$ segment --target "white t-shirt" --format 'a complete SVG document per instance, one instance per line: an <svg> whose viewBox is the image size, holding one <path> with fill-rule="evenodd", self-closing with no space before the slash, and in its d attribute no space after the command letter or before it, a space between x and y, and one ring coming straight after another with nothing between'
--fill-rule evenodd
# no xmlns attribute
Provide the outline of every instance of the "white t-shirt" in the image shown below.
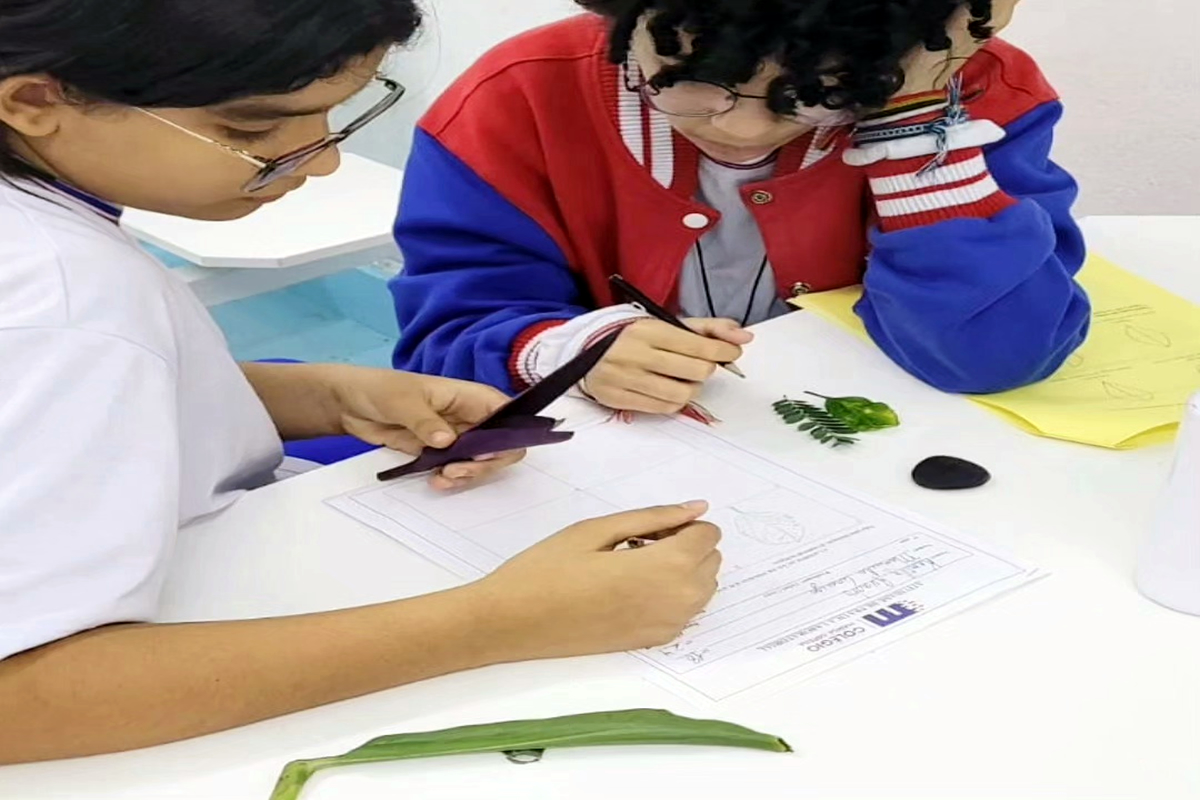
<svg viewBox="0 0 1200 800"><path fill-rule="evenodd" d="M129 235L85 203L24 181L19 188L0 181L0 494L0 659L98 626L153 618L166 566L180 525L226 507L244 491L270 482L282 456L282 445L268 413L229 353L224 336L187 286L141 249Z"/></svg>

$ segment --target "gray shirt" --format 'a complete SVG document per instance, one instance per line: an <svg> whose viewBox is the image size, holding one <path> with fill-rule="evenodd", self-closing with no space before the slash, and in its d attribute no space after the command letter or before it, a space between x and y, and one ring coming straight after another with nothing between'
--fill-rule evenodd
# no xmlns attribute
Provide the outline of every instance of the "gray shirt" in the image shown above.
<svg viewBox="0 0 1200 800"><path fill-rule="evenodd" d="M679 303L684 316L730 318L750 325L785 314L791 309L778 295L774 272L769 262L754 288L766 255L766 246L755 219L739 192L744 186L769 179L775 171L775 158L771 157L764 162L747 166L732 166L706 158L701 159L697 199L722 214L721 222L705 234L699 243L703 253L703 265L694 247L683 265L679 289Z"/></svg>

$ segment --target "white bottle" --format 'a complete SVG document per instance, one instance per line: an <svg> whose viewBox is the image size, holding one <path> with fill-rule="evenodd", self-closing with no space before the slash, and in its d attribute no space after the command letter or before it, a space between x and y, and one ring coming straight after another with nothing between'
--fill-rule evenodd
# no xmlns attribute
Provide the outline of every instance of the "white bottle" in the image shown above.
<svg viewBox="0 0 1200 800"><path fill-rule="evenodd" d="M1144 595L1162 605L1189 614L1200 615L1200 394L1189 402L1178 440L1178 451L1168 490L1157 515L1155 526L1140 555L1137 577L1138 587Z"/></svg>

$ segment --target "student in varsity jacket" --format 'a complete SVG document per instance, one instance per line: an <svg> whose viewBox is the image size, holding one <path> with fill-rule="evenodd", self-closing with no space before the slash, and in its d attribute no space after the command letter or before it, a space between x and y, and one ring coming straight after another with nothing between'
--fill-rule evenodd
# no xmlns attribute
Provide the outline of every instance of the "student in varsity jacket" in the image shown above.
<svg viewBox="0 0 1200 800"><path fill-rule="evenodd" d="M580 388L610 408L656 413L677 412L693 400L718 363L735 361L754 336L744 327L786 313L791 297L863 283L866 291L856 310L873 339L900 367L945 392L992 393L1049 377L1085 339L1090 318L1088 298L1075 279L1086 252L1070 210L1078 192L1074 179L1050 160L1053 133L1063 108L1030 56L992 35L1010 21L1017 0L579 0L590 13L522 35L487 54L436 103L417 131L396 228L407 268L391 284L403 335L394 357L398 368L478 380L512 392L540 379L609 330L624 327L619 343ZM607 278L618 272L659 303L691 319L696 336L652 319L614 296Z"/></svg>

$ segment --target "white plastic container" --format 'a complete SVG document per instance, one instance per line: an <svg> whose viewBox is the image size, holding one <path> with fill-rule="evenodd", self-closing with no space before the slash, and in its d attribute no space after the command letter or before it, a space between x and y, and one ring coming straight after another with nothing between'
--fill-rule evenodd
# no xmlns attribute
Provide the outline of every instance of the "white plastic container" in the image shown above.
<svg viewBox="0 0 1200 800"><path fill-rule="evenodd" d="M1158 513L1152 530L1141 551L1137 573L1138 588L1145 596L1162 605L1186 613L1200 616L1200 394L1189 402L1178 440L1178 450L1168 489Z"/></svg>

